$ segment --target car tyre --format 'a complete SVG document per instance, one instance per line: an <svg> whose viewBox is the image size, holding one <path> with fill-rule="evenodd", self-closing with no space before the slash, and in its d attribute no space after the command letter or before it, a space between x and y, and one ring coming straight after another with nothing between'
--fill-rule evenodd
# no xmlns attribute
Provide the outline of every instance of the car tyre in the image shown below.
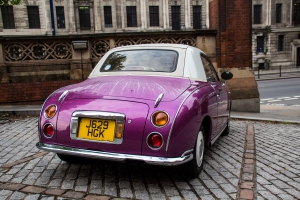
<svg viewBox="0 0 300 200"><path fill-rule="evenodd" d="M205 142L205 132L203 126L201 126L197 136L197 138L193 153L193 159L187 163L185 164L184 168L188 177L194 178L198 177L202 170L203 169L204 157L206 147ZM186 171L187 170L189 171Z"/></svg>
<svg viewBox="0 0 300 200"><path fill-rule="evenodd" d="M230 132L230 116L228 119L227 125L223 132L221 136L228 136Z"/></svg>

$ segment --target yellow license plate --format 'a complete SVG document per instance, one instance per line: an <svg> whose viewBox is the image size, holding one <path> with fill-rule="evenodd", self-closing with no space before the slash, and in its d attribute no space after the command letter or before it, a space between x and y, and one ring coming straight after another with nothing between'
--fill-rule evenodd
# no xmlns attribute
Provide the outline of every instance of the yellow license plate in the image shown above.
<svg viewBox="0 0 300 200"><path fill-rule="evenodd" d="M96 119L85 118L81 118L79 126L79 129L78 138L83 139L92 140L113 142L114 140L115 126L115 122L114 120Z"/></svg>

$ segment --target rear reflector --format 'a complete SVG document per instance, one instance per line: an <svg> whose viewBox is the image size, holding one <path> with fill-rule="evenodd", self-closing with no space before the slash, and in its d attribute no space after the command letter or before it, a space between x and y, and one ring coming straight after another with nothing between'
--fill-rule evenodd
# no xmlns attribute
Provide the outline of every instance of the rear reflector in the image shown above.
<svg viewBox="0 0 300 200"><path fill-rule="evenodd" d="M54 129L53 125L49 123L50 124L45 124L43 128L43 132L46 137L52 137L54 134Z"/></svg>
<svg viewBox="0 0 300 200"><path fill-rule="evenodd" d="M163 137L158 133L152 133L148 136L147 141L147 143L150 148L154 149L158 149L162 146L163 142Z"/></svg>

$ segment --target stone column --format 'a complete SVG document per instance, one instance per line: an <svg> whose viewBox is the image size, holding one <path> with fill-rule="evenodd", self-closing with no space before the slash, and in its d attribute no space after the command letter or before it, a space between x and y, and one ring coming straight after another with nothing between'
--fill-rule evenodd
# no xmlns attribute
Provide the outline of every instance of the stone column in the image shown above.
<svg viewBox="0 0 300 200"><path fill-rule="evenodd" d="M140 2L141 18L141 30L143 30L147 28L147 15L146 8L146 4L144 0L141 0Z"/></svg>
<svg viewBox="0 0 300 200"><path fill-rule="evenodd" d="M125 26L126 12L126 1L124 0L120 0L121 2L121 6L120 4L121 8L121 23L122 25L121 24L122 30L125 30Z"/></svg>
<svg viewBox="0 0 300 200"><path fill-rule="evenodd" d="M94 33L95 31L95 24L94 20L95 22L95 17L99 15L99 14L98 12L96 16L94 10L94 2L92 1L90 1L88 5L89 5L90 9L90 17L91 29L91 33Z"/></svg>
<svg viewBox="0 0 300 200"><path fill-rule="evenodd" d="M163 16L163 27L164 29L168 29L170 28L169 25L169 5L168 0L163 0L163 14L162 12Z"/></svg>
<svg viewBox="0 0 300 200"><path fill-rule="evenodd" d="M103 1L96 1L98 0L94 1L94 21L95 33L103 32L101 31L102 27L101 23L102 21L102 17L104 17L103 9L103 5L101 5L101 2Z"/></svg>
<svg viewBox="0 0 300 200"><path fill-rule="evenodd" d="M184 8L185 16L185 24L184 24L186 29L191 28L191 17L190 4L190 0L185 0Z"/></svg>
<svg viewBox="0 0 300 200"><path fill-rule="evenodd" d="M4 53L3 55L4 50L3 49L3 45L1 41L0 43L0 83L9 83L9 75L7 67L4 62L4 55L3 57Z"/></svg>
<svg viewBox="0 0 300 200"><path fill-rule="evenodd" d="M69 0L68 3L68 8L69 18L68 16L69 20L68 18L69 23L68 25L69 29L69 33L75 33L76 31L76 22L75 18L76 14L75 16L76 10L74 8L74 2L73 0ZM78 8L78 5L77 6ZM78 13L78 10L77 11Z"/></svg>

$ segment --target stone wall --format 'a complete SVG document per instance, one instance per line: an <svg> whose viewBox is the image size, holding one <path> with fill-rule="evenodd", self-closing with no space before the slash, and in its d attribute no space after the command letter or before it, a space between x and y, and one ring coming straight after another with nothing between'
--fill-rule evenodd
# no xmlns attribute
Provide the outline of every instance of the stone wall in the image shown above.
<svg viewBox="0 0 300 200"><path fill-rule="evenodd" d="M61 36L51 37L5 37L0 40L0 91L2 95L0 98L0 104L24 103L41 102L45 100L47 96L60 87L70 84L79 82L86 79L96 64L104 54L112 48L120 46L139 44L161 43L187 44L203 50L212 60L216 66L215 40L216 30L203 30L201 31L190 31L139 33L100 34L98 35L75 37L74 36L66 38ZM80 50L73 50L72 41L86 41L88 48Z"/></svg>

